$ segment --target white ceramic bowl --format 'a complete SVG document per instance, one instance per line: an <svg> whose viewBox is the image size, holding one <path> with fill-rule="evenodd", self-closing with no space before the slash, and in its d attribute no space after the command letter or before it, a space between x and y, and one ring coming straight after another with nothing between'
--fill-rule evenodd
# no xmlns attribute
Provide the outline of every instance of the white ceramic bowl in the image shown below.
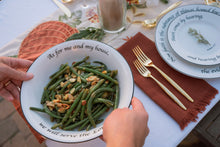
<svg viewBox="0 0 220 147"><path fill-rule="evenodd" d="M121 54L115 49L103 43L97 41L87 40L74 40L72 41L65 42L55 46L48 50L36 59L34 63L30 67L28 71L29 72L34 74L34 78L32 80L23 82L21 89L20 99L21 103L21 107L25 117L30 125L38 132L43 136L49 139L60 142L70 143L74 143L86 141L93 139L102 135L102 130L103 122L99 124L94 128L88 131L67 131L59 129L52 130L51 127L56 123L50 121L50 118L47 114L30 110L29 107L34 107L43 108L43 106L40 102L41 98L44 88L49 81L49 76L58 70L61 64L66 63L70 64L74 61L78 61L82 60L86 56L90 56L89 61L100 61L106 64L109 69L117 69L118 73L117 78L119 82L120 93L119 108L129 107L131 100L133 96L133 91L134 85L132 73L130 68L128 64ZM106 118L110 112L108 112L101 118Z"/></svg>

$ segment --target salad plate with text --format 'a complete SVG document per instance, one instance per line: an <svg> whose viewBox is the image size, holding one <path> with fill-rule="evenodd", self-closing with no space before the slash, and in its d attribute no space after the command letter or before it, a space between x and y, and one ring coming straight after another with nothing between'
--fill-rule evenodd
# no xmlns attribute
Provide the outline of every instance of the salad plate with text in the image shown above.
<svg viewBox="0 0 220 147"><path fill-rule="evenodd" d="M190 11L179 16L172 22L171 23L168 29L168 40L170 44L173 49L179 56L188 61L197 64L204 65L208 65L219 64L220 62L220 48L219 50L220 42L218 41L218 37L220 33L220 25L219 27L220 21L219 16L214 13L209 12L206 11L204 12L199 9L194 9Z"/></svg>
<svg viewBox="0 0 220 147"><path fill-rule="evenodd" d="M159 53L163 60L173 68L178 71L186 75L197 78L216 78L220 77L220 64L219 59L220 48L219 41L217 41L219 32L220 8L212 6L196 4L191 5L187 5L179 7L171 11L162 17L158 23L156 30L155 41L156 46ZM197 31L197 33L202 35L210 44L200 43L199 44L197 36L189 33L194 33L192 32ZM197 57L201 59L196 61ZM213 20L208 20L212 18ZM211 58L216 58L212 60Z"/></svg>

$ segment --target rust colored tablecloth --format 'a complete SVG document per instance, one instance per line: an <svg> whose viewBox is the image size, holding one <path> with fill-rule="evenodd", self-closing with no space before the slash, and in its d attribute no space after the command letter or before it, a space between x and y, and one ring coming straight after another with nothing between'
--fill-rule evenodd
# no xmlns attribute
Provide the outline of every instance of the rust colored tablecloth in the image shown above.
<svg viewBox="0 0 220 147"><path fill-rule="evenodd" d="M199 113L205 110L206 105L209 105L210 101L214 98L218 91L210 85L204 80L200 79L193 78L182 74L173 69L166 63L164 61L160 56L156 48L155 43L139 32L127 42L118 49L118 50L124 57L127 61L131 68L134 78L135 83L156 103L174 119L179 125L182 130L192 121L196 121L198 113ZM145 78L139 74L134 65L133 62L136 58L132 50L138 44L145 54L152 60L155 65L161 69L174 80L178 84L194 99L194 103L191 103L174 88L152 67L148 68L152 73L152 75L162 83L177 96L182 103L187 107L187 111L182 109L167 96L167 95L156 83L153 79L149 78Z"/></svg>

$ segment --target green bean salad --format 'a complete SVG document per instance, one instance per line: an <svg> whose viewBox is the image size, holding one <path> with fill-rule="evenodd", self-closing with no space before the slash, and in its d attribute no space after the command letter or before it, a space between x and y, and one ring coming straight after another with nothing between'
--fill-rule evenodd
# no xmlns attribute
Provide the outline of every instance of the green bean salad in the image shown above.
<svg viewBox="0 0 220 147"><path fill-rule="evenodd" d="M107 66L103 63L99 61L88 62L89 56L87 56L80 61L74 62L70 65L67 63L61 65L58 71L51 75L49 83L45 86L43 94L42 93L41 104L43 105L43 109L35 107L30 107L31 110L46 113L50 116L51 121L55 122L51 129L59 128L65 130L72 130L76 129L81 130L88 130L92 128L95 128L98 123L102 122L101 116L105 113L111 108L115 109L118 107L119 99L119 85L118 81L116 77L119 70L109 70Z"/></svg>

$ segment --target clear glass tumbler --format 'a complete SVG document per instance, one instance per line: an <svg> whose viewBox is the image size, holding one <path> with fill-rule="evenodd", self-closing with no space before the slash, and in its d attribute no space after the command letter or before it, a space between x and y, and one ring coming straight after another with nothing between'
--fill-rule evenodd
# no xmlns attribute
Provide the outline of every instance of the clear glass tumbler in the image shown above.
<svg viewBox="0 0 220 147"><path fill-rule="evenodd" d="M121 31L125 28L126 24L126 19L127 5L126 0L99 0L97 8L98 8L99 19L101 26L105 32L110 33L117 33Z"/></svg>

